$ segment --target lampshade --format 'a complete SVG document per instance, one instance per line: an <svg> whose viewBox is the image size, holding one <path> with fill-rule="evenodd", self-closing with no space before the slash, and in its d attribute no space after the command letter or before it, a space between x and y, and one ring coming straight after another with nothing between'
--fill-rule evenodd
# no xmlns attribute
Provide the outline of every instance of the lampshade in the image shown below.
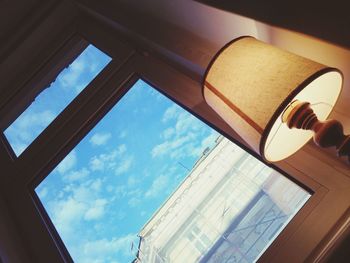
<svg viewBox="0 0 350 263"><path fill-rule="evenodd" d="M222 48L209 64L203 83L203 94L206 101L248 144L266 160L271 162L283 159L294 153L306 143L313 135L312 131L289 128L282 120L282 115L287 106L294 100L310 102L312 108L319 119L323 120L327 118L335 104L341 90L343 78L340 71L280 49L260 41L252 37L242 37L232 41Z"/></svg>

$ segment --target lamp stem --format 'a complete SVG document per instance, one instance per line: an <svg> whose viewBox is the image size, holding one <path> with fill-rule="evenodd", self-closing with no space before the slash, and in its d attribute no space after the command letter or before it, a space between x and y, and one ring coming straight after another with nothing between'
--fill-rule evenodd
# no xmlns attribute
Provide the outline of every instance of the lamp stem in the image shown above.
<svg viewBox="0 0 350 263"><path fill-rule="evenodd" d="M316 144L317 145L324 148L335 146L338 156L347 156L350 163L350 135L345 135L343 131L343 127L341 123L337 120L333 120L319 121L316 115L313 111L308 102L302 102L295 100L287 107L282 116L282 120L286 123L289 128L296 128L300 129L311 130L315 132L313 139Z"/></svg>

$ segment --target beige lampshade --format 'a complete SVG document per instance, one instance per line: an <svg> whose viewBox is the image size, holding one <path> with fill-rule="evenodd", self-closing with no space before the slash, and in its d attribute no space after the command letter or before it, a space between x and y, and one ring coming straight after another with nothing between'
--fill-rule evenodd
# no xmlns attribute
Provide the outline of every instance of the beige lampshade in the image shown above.
<svg viewBox="0 0 350 263"><path fill-rule="evenodd" d="M243 139L266 160L271 162L283 159L294 153L306 143L314 135L311 131L289 128L282 121L282 114L287 105L294 100L309 102L314 111L320 120L325 120L333 108L341 90L343 78L340 71L277 48L251 37L242 37L232 41L220 50L210 64L204 77L203 92L206 101Z"/></svg>

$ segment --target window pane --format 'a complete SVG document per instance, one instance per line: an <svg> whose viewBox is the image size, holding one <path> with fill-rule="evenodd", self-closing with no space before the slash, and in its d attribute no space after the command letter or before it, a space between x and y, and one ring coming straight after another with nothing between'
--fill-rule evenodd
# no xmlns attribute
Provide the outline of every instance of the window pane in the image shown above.
<svg viewBox="0 0 350 263"><path fill-rule="evenodd" d="M130 262L137 257L143 262L197 262L201 259L208 262L233 262L237 259L249 262L260 255L311 195L275 171L269 168L143 82L139 80L132 88L48 176L35 190L38 195L75 262Z"/></svg>
<svg viewBox="0 0 350 263"><path fill-rule="evenodd" d="M55 81L47 88L40 93L26 110L6 129L4 133L16 155L19 156L40 134L64 109L95 77L109 62L111 58L90 44L69 66L60 73Z"/></svg>

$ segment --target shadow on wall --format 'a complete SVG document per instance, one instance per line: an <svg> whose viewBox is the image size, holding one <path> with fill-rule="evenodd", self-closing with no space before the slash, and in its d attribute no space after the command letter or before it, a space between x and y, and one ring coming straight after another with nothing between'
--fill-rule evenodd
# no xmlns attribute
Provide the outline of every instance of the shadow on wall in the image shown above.
<svg viewBox="0 0 350 263"><path fill-rule="evenodd" d="M316 6L314 1L309 2L305 1L301 5L299 1L264 1L254 0L242 1L208 0L196 0L196 1L219 9L249 17L268 24L281 27L314 36L350 49L350 36L348 33L348 28L350 24L350 17L348 14L348 10L346 1L336 0L331 2L327 1L318 1Z"/></svg>

